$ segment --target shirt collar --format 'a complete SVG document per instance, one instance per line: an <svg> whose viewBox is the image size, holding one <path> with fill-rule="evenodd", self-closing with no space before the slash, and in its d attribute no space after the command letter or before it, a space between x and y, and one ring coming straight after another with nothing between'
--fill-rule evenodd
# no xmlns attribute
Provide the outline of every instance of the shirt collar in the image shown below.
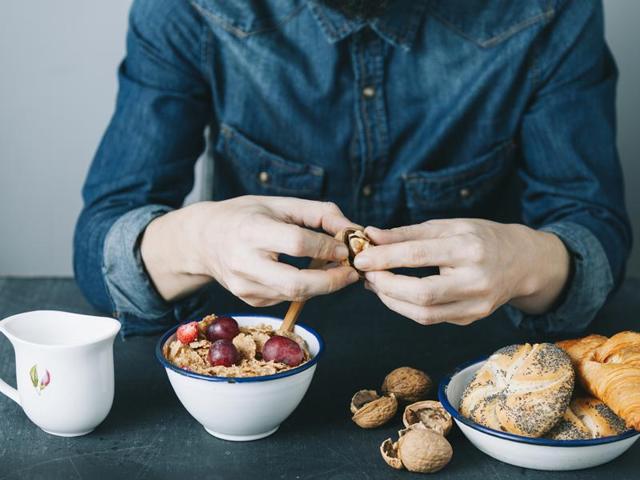
<svg viewBox="0 0 640 480"><path fill-rule="evenodd" d="M335 43L359 31L367 25L390 44L409 50L415 38L417 32L423 20L423 15L427 5L427 0L394 0L381 16L368 21L360 19L351 19L316 0L307 0L310 10L330 43Z"/></svg>

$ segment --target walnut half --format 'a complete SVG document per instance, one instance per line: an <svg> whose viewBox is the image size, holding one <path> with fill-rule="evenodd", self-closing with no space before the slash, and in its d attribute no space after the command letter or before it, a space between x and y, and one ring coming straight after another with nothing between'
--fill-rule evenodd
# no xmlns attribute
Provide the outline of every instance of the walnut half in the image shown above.
<svg viewBox="0 0 640 480"><path fill-rule="evenodd" d="M406 428L413 427L421 429L429 429L446 436L451 429L453 424L451 416L438 401L427 400L414 403L407 406L404 411L403 418L403 423Z"/></svg>
<svg viewBox="0 0 640 480"><path fill-rule="evenodd" d="M365 231L353 228L347 228L338 232L335 237L337 240L341 241L347 246L349 253L348 259L343 260L341 264L345 266L350 266L354 268L354 260L356 255L374 245L364 232ZM363 273L356 269L361 276Z"/></svg>
<svg viewBox="0 0 640 480"><path fill-rule="evenodd" d="M395 416L397 409L397 401L394 394L387 395L380 397L374 390L361 390L354 395L351 402L351 411L353 415L352 419L356 424L362 428L373 428L378 427L386 423Z"/></svg>

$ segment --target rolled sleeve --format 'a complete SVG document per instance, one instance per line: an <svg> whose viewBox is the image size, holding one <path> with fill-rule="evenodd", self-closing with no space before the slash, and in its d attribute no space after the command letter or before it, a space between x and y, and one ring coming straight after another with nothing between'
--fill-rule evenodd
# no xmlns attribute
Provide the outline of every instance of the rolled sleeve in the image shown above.
<svg viewBox="0 0 640 480"><path fill-rule="evenodd" d="M570 282L559 305L554 310L543 315L529 315L508 304L505 308L506 312L516 326L531 331L543 334L556 334L577 333L585 330L603 305L614 286L614 281L606 253L597 238L585 227L576 223L568 222L557 222L544 227L539 230L555 234L561 239L569 252L572 260L573 272Z"/></svg>
<svg viewBox="0 0 640 480"><path fill-rule="evenodd" d="M172 209L180 209L194 182L194 164L205 148L204 133L207 126L215 122L212 106L210 73L204 55L210 34L204 28L204 21L189 2L137 0L132 3L127 38L127 54L118 72L119 88L115 111L90 167L83 189L84 204L74 233L74 271L77 284L90 303L102 312L115 312L123 324L122 335L157 332L175 319L176 305L170 306L164 303L153 287L141 261L138 245L141 233L152 219Z"/></svg>
<svg viewBox="0 0 640 480"><path fill-rule="evenodd" d="M151 333L157 331L160 326L172 324L173 319L173 310L171 305L163 300L154 287L145 269L139 248L141 236L147 225L155 218L169 212L171 208L161 205L148 205L131 211L119 218L108 231L104 244L102 271L108 294L114 309L114 315L122 322L122 335Z"/></svg>

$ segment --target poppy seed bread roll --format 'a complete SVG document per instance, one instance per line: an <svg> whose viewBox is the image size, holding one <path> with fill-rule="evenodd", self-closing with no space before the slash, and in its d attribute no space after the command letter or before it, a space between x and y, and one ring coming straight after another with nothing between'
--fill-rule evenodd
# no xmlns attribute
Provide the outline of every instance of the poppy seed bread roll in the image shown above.
<svg viewBox="0 0 640 480"><path fill-rule="evenodd" d="M556 440L574 440L600 438L610 436L618 435L626 431L626 426L624 420L619 417L601 401L592 397L579 397L572 400L568 408L560 422L549 432L544 437Z"/></svg>
<svg viewBox="0 0 640 480"><path fill-rule="evenodd" d="M496 351L477 372L463 394L459 409L461 414L481 425L498 430L529 437L540 437L554 427L563 416L569 404L574 386L575 374L570 358L563 350L551 343L527 344L521 345L511 345Z"/></svg>

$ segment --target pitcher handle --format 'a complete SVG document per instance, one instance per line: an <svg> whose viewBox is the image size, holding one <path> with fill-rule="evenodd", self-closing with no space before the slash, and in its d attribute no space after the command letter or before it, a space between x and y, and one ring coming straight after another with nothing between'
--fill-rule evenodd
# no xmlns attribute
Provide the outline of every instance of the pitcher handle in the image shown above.
<svg viewBox="0 0 640 480"><path fill-rule="evenodd" d="M20 406L20 402L19 395L17 389L12 387L0 378L0 392L8 397L14 401ZM6 334L2 325L2 322L0 322L0 332L6 336Z"/></svg>

